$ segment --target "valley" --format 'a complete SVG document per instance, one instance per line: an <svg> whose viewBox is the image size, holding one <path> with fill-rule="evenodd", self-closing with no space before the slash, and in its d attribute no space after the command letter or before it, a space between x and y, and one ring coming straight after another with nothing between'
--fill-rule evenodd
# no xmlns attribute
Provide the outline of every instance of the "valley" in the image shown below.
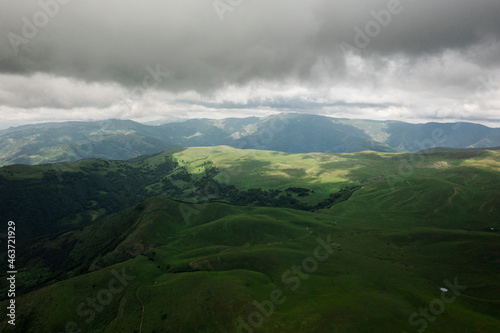
<svg viewBox="0 0 500 333"><path fill-rule="evenodd" d="M25 332L257 332L393 331L394 327L409 332L424 328L431 332L496 332L500 324L497 314L500 309L499 263L500 152L496 150L436 150L417 154L369 152L338 154L308 153L298 154L215 146L177 149L124 161L93 159L55 164L5 166L0 171L2 198L8 194L13 203L34 203L30 206L2 206L2 216L14 216L19 230L20 269L18 276L18 330ZM0 332L13 332L12 327L3 321ZM70 209L73 215L55 213ZM421 309L430 308L426 316Z"/></svg>

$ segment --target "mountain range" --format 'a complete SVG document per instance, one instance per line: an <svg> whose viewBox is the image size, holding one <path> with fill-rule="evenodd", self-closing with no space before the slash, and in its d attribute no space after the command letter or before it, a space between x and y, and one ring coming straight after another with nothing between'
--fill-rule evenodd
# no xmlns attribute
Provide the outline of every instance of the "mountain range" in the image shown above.
<svg viewBox="0 0 500 333"><path fill-rule="evenodd" d="M129 120L110 120L95 122L76 122L48 123L15 127L0 131L0 165L21 164L35 164L74 161L85 158L103 158L117 160L125 160L143 155L161 152L172 148L185 147L228 145L236 148L269 150L293 153L323 152L330 153L346 153L370 150L380 152L414 152L434 147L465 148L482 148L500 146L500 128L490 128L482 125L470 123L437 123L415 124L393 121L353 120L303 114L280 114L263 118L252 117L246 118L230 118L218 120L208 119L196 119L154 126L145 125Z"/></svg>
<svg viewBox="0 0 500 333"><path fill-rule="evenodd" d="M199 119L154 126L123 120L40 124L17 127L0 132L1 167L0 172L0 216L16 226L6 234L0 233L0 242L15 234L15 259L7 246L0 247L0 264L15 270L15 326L9 323L12 313L11 283L0 285L0 332L34 333L131 332L137 333L182 332L379 332L406 331L498 333L499 329L500 223L500 152L499 129L468 123L438 124L409 124L404 122L338 119L300 114L284 114L262 118ZM0 279L13 278L3 270Z"/></svg>

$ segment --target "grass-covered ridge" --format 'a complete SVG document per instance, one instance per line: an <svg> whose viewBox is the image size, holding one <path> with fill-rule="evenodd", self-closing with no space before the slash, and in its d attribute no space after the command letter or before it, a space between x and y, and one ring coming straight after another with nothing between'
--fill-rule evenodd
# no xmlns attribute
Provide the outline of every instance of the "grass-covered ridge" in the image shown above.
<svg viewBox="0 0 500 333"><path fill-rule="evenodd" d="M496 280L498 273L499 234L479 230L466 230L468 217L459 217L452 223L428 216L407 212L407 204L396 208L391 201L369 206L373 199L369 190L335 206L326 215L279 208L242 207L218 203L207 204L203 214L195 215L188 225L179 214L180 203L154 197L120 215L121 221L131 219L133 227L116 247L97 259L104 265L102 269L63 281L19 297L20 326L27 332L60 332L68 321L74 321L84 332L138 332L142 320L142 332L183 331L187 330L207 332L236 331L239 316L246 319L256 309L253 303L268 300L272 291L278 289L287 297L259 327L262 332L302 331L321 332L328 331L357 332L370 330L375 321L378 331L412 329L407 317L439 296L444 279L452 281L455 277L467 288L430 327L437 332L451 330L458 332L494 332L500 323L497 317L500 292ZM94 317L87 312L92 307L82 306L81 316L76 312L79 306L108 287L114 269L134 278ZM294 266L301 266L305 259L313 257L319 239L327 240L331 242L332 254L307 275L292 274ZM433 210L440 208L440 201L428 209ZM101 222L107 224L112 222L112 218Z"/></svg>
<svg viewBox="0 0 500 333"><path fill-rule="evenodd" d="M499 327L500 293L497 280L500 275L500 211L500 157L498 151L444 151L421 154L394 154L367 152L352 154L288 154L265 151L239 150L224 146L170 151L125 162L90 160L64 165L66 171L57 175L51 166L11 166L0 170L3 182L46 182L64 193L64 185L82 186L82 199L87 192L90 208L98 208L101 193L88 192L76 179L113 179L109 186L120 184L137 202L124 210L104 212L88 223L39 239L23 249L28 257L18 276L27 286L42 277L43 288L26 289L18 295L19 330L26 332L63 332L67 324L72 322L84 332L139 332L142 322L142 332L232 332L257 309L254 302L264 304L276 289L287 299L274 306L273 313L253 330L257 332L366 332L416 331L422 327L422 316L415 317L412 326L408 319L440 297L444 279L467 287L432 321L425 321L427 332L497 332ZM345 199L310 211L279 207L262 207L258 201L235 205L230 200L257 190L267 193L277 189L277 197L291 198L302 204L318 203L350 186L358 188ZM116 272L133 277L99 311L86 304L88 297L95 298L103 290L109 290L109 284ZM318 239L329 242L332 252L326 259L311 267ZM219 187L219 191L204 192L207 185ZM0 332L11 332L3 321ZM108 192L120 196L110 186ZM298 179L287 174L303 175ZM302 267L298 274L293 266Z"/></svg>
<svg viewBox="0 0 500 333"><path fill-rule="evenodd" d="M163 153L125 161L111 161L95 159L88 159L75 162L33 166L15 165L0 168L0 195L6 199L0 209L1 214L13 220L25 221L26 225L19 235L21 242L37 237L78 228L86 225L100 217L126 208L148 197L159 196L189 202L221 201L243 205L248 204L274 206L311 210L328 207L336 200L330 200L331 196L347 188L351 191L375 182L394 191L394 187L414 180L452 178L472 182L474 178L495 180L500 167L500 152L484 150L417 154L398 154L367 152L351 154L288 154L270 151L242 150L224 146L169 150ZM495 205L494 197L483 194L494 201L483 206ZM455 186L447 190L454 194Z"/></svg>

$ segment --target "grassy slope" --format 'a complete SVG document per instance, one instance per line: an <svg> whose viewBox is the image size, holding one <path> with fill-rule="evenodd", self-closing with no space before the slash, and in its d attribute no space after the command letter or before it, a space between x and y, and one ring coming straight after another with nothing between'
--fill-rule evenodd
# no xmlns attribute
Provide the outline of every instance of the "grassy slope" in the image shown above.
<svg viewBox="0 0 500 333"><path fill-rule="evenodd" d="M275 189L284 190L290 187L302 187L314 190L313 194L300 200L307 203L313 203L323 200L331 193L338 191L341 187L355 182L349 175L353 170L362 166L363 161L360 161L351 154L323 154L319 153L297 154L289 154L273 151L249 150L241 150L226 146L212 147L189 148L173 155L176 160L190 172L194 174L201 174L204 170L203 164L210 161L221 171L214 179L223 183L232 185L244 190L251 188L260 188L264 190Z"/></svg>
<svg viewBox="0 0 500 333"><path fill-rule="evenodd" d="M193 173L206 155L221 169L240 164L242 172L229 180L244 185L245 176L253 181L252 186L272 187L282 183L283 178L248 177L257 171L254 164L271 159L272 163L259 167L260 172L275 172L288 162L296 169L308 170L316 166L315 175L324 182L317 185L312 178L292 185L335 186L335 180L328 178L343 172L343 181L367 184L347 201L334 206L322 214L272 208L237 207L219 203L193 207L201 213L192 215L189 225L184 223L175 202L149 198L139 221L139 226L115 249L101 259L109 263L139 244L147 249L144 254L109 267L55 284L18 298L20 314L31 314L31 332L63 331L64 323L72 319L86 332L139 332L142 306L137 297L145 304L142 332L235 332L239 315L245 318L256 309L251 302L269 300L271 291L277 288L284 292L287 300L254 332L364 332L415 331L421 326L412 326L407 322L410 315L439 296L444 279L456 279L468 289L428 326L427 332L499 332L500 290L498 284L500 253L500 234L483 231L490 226L499 229L499 152L426 155L418 158L413 155L389 155L366 153L347 155L331 155L311 154L319 159L263 151L258 157L238 160L238 156L247 153L219 147L213 148L188 149L177 155ZM108 286L111 268L120 270L124 267L136 277L124 291L118 295L88 324L75 311L78 305ZM282 274L312 255L317 245L315 234L321 238L332 235L332 242L342 245L294 291L282 279ZM391 182L379 182L378 177L385 175ZM4 321L2 331L8 332Z"/></svg>
<svg viewBox="0 0 500 333"><path fill-rule="evenodd" d="M204 163L211 161L221 172L214 178L221 182L237 186L242 189L254 188L271 189L285 189L290 186L303 187L315 190L314 194L306 198L312 202L322 200L330 193L338 191L343 185L364 184L381 181L386 178L385 186L392 188L399 185L415 175L421 174L430 179L440 175L435 172L445 170L452 175L459 174L468 179L469 171L454 168L461 167L474 167L473 172L484 170L496 172L500 171L500 151L480 151L449 153L423 154L402 154L378 153L369 151L351 154L323 154L319 153L299 154L289 154L271 151L251 150L241 150L226 146L211 147L188 148L173 154L174 158L192 174L202 174L204 170ZM148 162L163 158L162 154L146 161ZM490 177L498 177L495 173Z"/></svg>

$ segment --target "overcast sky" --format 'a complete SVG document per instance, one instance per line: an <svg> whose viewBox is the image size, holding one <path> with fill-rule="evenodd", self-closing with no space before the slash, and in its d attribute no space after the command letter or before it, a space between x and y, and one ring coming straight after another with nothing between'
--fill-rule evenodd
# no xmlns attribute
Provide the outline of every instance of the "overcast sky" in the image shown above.
<svg viewBox="0 0 500 333"><path fill-rule="evenodd" d="M257 116L281 112L299 112L351 118L394 119L412 122L457 120L478 122L500 127L500 1L496 0L382 0L191 0L187 1L151 0L0 0L0 128L24 123L70 120L96 120L116 118L141 120Z"/></svg>

